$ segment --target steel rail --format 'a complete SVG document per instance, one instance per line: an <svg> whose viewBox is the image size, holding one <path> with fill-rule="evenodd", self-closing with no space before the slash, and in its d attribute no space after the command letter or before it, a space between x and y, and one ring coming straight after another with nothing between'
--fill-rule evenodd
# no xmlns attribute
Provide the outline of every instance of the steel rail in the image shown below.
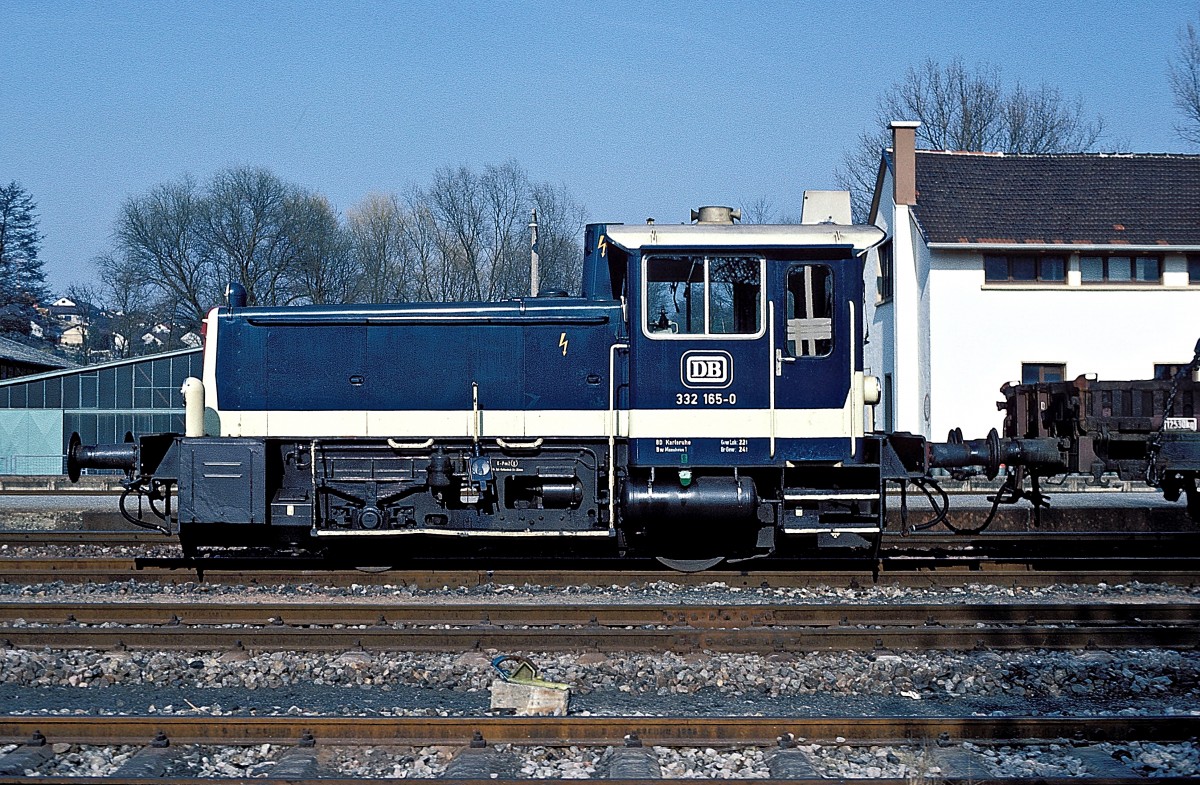
<svg viewBox="0 0 1200 785"><path fill-rule="evenodd" d="M167 536L160 533L122 530L106 531L89 530L85 531L68 531L60 530L48 531L36 530L16 531L0 531L0 546L44 545L49 546L88 545L104 546L127 545L178 545L179 541L176 535Z"/></svg>
<svg viewBox="0 0 1200 785"><path fill-rule="evenodd" d="M1121 717L913 717L909 716L833 717L580 717L414 717L388 718L326 717L145 716L0 716L0 743L20 743L40 730L50 743L93 744L144 743L162 730L174 744L234 744L290 743L310 732L319 744L340 745L385 744L404 745L467 744L477 730L491 743L562 746L619 744L624 735L635 732L648 746L708 746L720 744L774 745L779 737L790 733L811 743L834 743L839 737L854 745L920 743L944 738L954 741L1025 740L1063 739L1078 742L1133 740L1148 742L1184 742L1200 735L1200 717L1189 715Z"/></svg>
<svg viewBox="0 0 1200 785"><path fill-rule="evenodd" d="M837 569L824 568L711 570L699 573L636 569L593 569L585 573L568 569L466 569L455 567L364 572L355 570L255 567L245 562L235 565L206 564L199 568L182 560L111 558L4 558L0 559L0 583L34 584L59 581L73 583L153 582L173 584L201 582L222 585L281 585L312 584L325 586L384 585L430 589L508 585L569 586L630 586L662 582L687 586L721 585L744 588L798 588L824 586L860 588L874 584L913 587L959 586L977 584L1034 587L1068 583L1088 584L1141 582L1193 586L1200 582L1200 565L1186 569L1175 563L1155 567L1155 560L1139 560L1133 565L1111 562L1108 567L1042 568L992 563L957 565L933 560L884 565L884 570L872 572L871 565L861 559Z"/></svg>
<svg viewBox="0 0 1200 785"><path fill-rule="evenodd" d="M555 628L514 629L477 627L447 629L427 628L354 628L162 627L83 628L56 625L0 629L0 641L8 647L70 649L127 649L193 651L240 648L258 651L317 651L336 652L345 650L448 652L491 650L554 652L587 650L607 652L681 652L707 651L757 653L832 651L971 650L1057 650L1141 648L1193 648L1200 645L1200 628L1165 627L888 628L884 629L771 627L734 630Z"/></svg>
<svg viewBox="0 0 1200 785"><path fill-rule="evenodd" d="M1200 544L1200 531L1100 532L1083 530L1065 531L991 531L973 535L958 535L947 532L923 532L904 534L897 531L886 531L888 545L899 551L908 546L924 548L951 546L959 548L983 548L1000 544L1011 546L1022 543L1068 545L1077 550L1082 542L1090 545L1153 544L1164 546ZM122 529L112 530L0 530L0 545L134 545L138 544L161 545L178 545L178 536Z"/></svg>
<svg viewBox="0 0 1200 785"><path fill-rule="evenodd" d="M911 779L882 778L869 780L837 778L805 779L778 779L765 778L750 780L757 785L870 785L914 785ZM938 777L937 782L954 783L963 782L963 785L1018 785L1025 782L1031 785L1081 785L1081 779L1077 777L1069 778L1040 777L999 779L993 778L971 777L969 781L948 777ZM373 785L388 781L375 777L353 778L338 777L328 778L272 778L259 775L251 781L263 785ZM118 780L100 777L54 777L38 776L35 781L25 777L16 778L0 777L0 785L28 785L32 782L42 785L110 785ZM503 778L481 779L414 779L404 782L450 782L456 785L527 785L531 782L548 783L577 783L575 779L544 779L532 780L528 778L509 779ZM225 779L189 777L163 777L152 780L157 785L208 785L230 781ZM1146 785L1146 778L1132 773L1128 778L1083 778L1083 785ZM616 779L605 778L601 780L608 785L644 785L648 782L704 782L709 780L699 779L676 780ZM1195 778L1154 778L1153 785L1194 785Z"/></svg>
<svg viewBox="0 0 1200 785"><path fill-rule="evenodd" d="M663 626L703 629L736 629L779 627L843 628L857 626L918 628L987 625L1071 625L1093 627L1111 626L1200 625L1200 602L1162 603L1041 603L951 604L947 603L831 604L819 603L714 605L634 603L553 603L520 601L429 604L340 598L322 602L251 602L107 601L0 601L0 624L11 622L150 625L209 625L228 624L301 627L341 625L368 626L573 626L609 628Z"/></svg>
<svg viewBox="0 0 1200 785"><path fill-rule="evenodd" d="M928 781L952 785L1145 785L1148 781L1156 785L1195 785L1195 777L1156 777L1152 780L1131 771L1128 777L1058 777L1040 776L1001 778L971 776L967 778L937 776ZM886 778L868 779L829 778L811 779L800 778L792 779L758 778L747 781L760 785L900 785L913 785L913 779ZM241 780L263 785L374 785L391 780L374 777L350 778L343 777L319 778L276 778L258 775L252 780ZM39 776L35 779L0 777L0 785L108 785L119 780L101 777L55 777ZM510 779L498 777L489 779L405 779L404 782L450 782L456 785L528 785L532 782L545 783L579 783L577 779L536 779L524 778ZM231 780L219 778L181 777L162 777L146 781L161 785L211 785ZM648 782L713 782L705 779L633 779L603 778L605 785L644 785Z"/></svg>

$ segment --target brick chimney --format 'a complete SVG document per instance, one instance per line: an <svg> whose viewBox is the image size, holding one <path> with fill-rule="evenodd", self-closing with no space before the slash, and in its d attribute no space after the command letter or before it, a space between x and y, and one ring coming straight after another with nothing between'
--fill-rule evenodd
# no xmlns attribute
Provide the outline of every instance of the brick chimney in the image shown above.
<svg viewBox="0 0 1200 785"><path fill-rule="evenodd" d="M920 121L891 121L890 126L893 138L892 148L893 152L894 180L894 202L898 205L916 205L915 164L915 133Z"/></svg>

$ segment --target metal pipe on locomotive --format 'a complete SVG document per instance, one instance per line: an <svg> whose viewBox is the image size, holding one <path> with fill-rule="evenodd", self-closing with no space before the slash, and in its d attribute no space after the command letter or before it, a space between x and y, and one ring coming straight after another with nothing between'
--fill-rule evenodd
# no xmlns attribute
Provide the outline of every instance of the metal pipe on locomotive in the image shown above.
<svg viewBox="0 0 1200 785"><path fill-rule="evenodd" d="M160 529L177 528L184 547L258 545L322 550L332 544L366 546L378 561L438 547L445 539L519 542L532 551L574 541L610 542L621 554L649 554L678 569L701 569L721 561L767 555L781 548L878 543L884 531L888 483L933 483L934 470L976 468L993 477L1005 466L1022 467L1036 477L1066 470L1071 442L1058 434L935 443L916 435L871 433L863 427L867 408L879 402L879 381L863 373L863 255L885 236L876 226L831 224L737 225L729 208L702 208L686 225L588 225L581 294L552 292L500 302L247 308L237 292L207 315L202 381L189 383L185 434L149 434L116 448L83 447L74 439L67 458L73 478L81 468L119 468L128 472L127 493L145 499Z"/></svg>

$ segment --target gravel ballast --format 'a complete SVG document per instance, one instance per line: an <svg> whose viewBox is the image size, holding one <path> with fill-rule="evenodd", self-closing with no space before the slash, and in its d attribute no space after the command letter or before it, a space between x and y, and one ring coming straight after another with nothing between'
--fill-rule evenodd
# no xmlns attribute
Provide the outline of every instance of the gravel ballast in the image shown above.
<svg viewBox="0 0 1200 785"><path fill-rule="evenodd" d="M1200 715L1200 652L1153 649L1107 651L835 652L785 654L474 651L455 653L377 652L113 651L0 649L0 704L10 716L490 716L488 688L494 675L489 662L495 654L526 654L539 665L542 677L572 685L571 714L666 716L1057 716ZM32 586L0 585L0 600L95 603L158 602L377 602L478 604L621 603L722 605L775 603L930 604L1110 602L1115 603L1200 603L1200 588L1160 584L1069 585L1033 588L979 584L921 589L869 584L856 588L827 587L742 589L717 581L694 587L668 583L565 587L490 585L427 590L404 586L226 585L129 581L99 585L56 582ZM920 749L801 743L824 777L920 779L932 766ZM445 772L454 748L332 747L319 749L324 769L347 776L434 777ZM654 748L664 777L757 778L768 776L772 749L659 748ZM1087 765L1066 744L1027 747L974 746L992 776L1087 776ZM188 747L176 763L178 775L225 777L268 776L285 747ZM526 778L597 778L605 773L604 747L501 747ZM1197 745L1102 744L1113 759L1146 776L1191 776L1200 771ZM133 748L70 747L45 764L39 774L110 774L133 752Z"/></svg>
<svg viewBox="0 0 1200 785"><path fill-rule="evenodd" d="M943 773L925 747L859 746L814 743L798 745L819 775L825 778L866 779L891 778L920 783ZM382 778L435 778L444 775L458 748L447 746L406 747L402 746L331 746L317 749L323 776ZM666 778L757 779L769 777L774 749L757 747L728 748L655 746L651 751ZM972 777L1095 777L1070 744L1007 745L967 744L963 746L974 753L981 767ZM261 744L246 746L186 746L179 749L165 776L244 779L270 777L287 746ZM495 754L524 779L595 779L604 776L613 749L602 747L558 747L501 745L494 746ZM1195 776L1200 769L1200 745L1133 743L1098 744L1096 749L1128 769L1132 777ZM55 744L54 756L29 774L36 776L75 776L110 777L139 750L131 746L90 746Z"/></svg>
<svg viewBox="0 0 1200 785"><path fill-rule="evenodd" d="M636 705L643 713L752 713L786 709L856 704L902 713L942 713L939 707L957 702L969 710L1056 713L1193 713L1200 709L1200 652L1153 650L1012 653L1004 652L866 654L850 652L756 655L720 653L529 653L545 678L573 685L572 711L618 713ZM323 713L344 704L368 713L414 713L474 714L486 709L493 651L456 654L396 652L299 653L293 652L182 652L7 649L0 653L0 695L7 706L25 706L26 710L84 706L87 710L174 713L286 712L294 706L300 713Z"/></svg>
<svg viewBox="0 0 1200 785"><path fill-rule="evenodd" d="M230 585L187 582L176 584L131 580L104 584L56 582L29 585L0 584L0 599L44 598L57 601L110 602L169 599L184 602L236 602L258 597L272 602L333 600L374 602L393 600L398 602L499 604L532 603L612 604L617 603L710 604L762 604L796 602L842 604L957 604L1104 602L1136 603L1200 602L1200 586L1138 583L1065 584L1042 587L1025 587L979 583L947 587L912 587L868 583L856 588L829 586L786 588L744 588L717 581L695 587L665 582L560 587L503 584L425 589L410 586L354 584L342 588L315 583Z"/></svg>

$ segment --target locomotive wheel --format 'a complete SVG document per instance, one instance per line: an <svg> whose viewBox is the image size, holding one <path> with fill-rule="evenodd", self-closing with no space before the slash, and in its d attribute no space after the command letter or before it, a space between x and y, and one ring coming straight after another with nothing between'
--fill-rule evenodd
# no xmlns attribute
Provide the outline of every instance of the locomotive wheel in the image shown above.
<svg viewBox="0 0 1200 785"><path fill-rule="evenodd" d="M724 561L725 557L720 556L702 559L675 559L663 556L659 556L655 559L662 564L676 571L688 573L703 571L714 567Z"/></svg>

